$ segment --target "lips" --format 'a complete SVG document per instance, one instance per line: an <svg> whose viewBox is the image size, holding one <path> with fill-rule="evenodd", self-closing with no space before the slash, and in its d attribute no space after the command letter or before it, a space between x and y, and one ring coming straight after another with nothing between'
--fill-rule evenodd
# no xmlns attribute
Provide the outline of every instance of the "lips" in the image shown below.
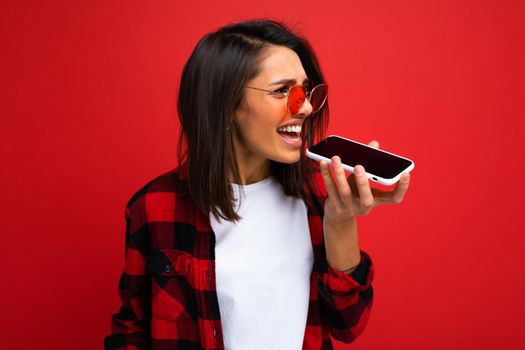
<svg viewBox="0 0 525 350"><path fill-rule="evenodd" d="M300 125L289 125L278 128L277 131L284 142L292 146L297 147L301 147L302 140L301 139L301 134L302 126Z"/></svg>

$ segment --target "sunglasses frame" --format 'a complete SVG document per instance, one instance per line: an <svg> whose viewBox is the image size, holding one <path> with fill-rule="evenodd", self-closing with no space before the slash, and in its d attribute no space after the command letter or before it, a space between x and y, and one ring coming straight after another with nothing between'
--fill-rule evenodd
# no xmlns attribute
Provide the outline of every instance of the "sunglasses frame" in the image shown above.
<svg viewBox="0 0 525 350"><path fill-rule="evenodd" d="M247 88L253 89L270 93L272 95L277 95L283 97L287 97L287 105L289 112L296 115L290 109L290 105L289 100L292 90L296 88L302 89L306 100L307 99L310 102L311 95L317 88L322 87L326 87L326 95L320 105L316 110L312 110L312 114L318 112L324 105L327 99L328 95L328 84L321 83L312 88L309 92L305 86L300 85L296 85L292 87L286 92L281 92L264 89L248 86L244 86ZM299 108L304 102L304 100L300 101Z"/></svg>

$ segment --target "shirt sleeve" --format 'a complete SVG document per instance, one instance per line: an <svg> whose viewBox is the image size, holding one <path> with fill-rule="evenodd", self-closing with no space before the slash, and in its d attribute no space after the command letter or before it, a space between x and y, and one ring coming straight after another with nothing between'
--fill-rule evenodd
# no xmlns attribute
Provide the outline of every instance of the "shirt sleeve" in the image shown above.
<svg viewBox="0 0 525 350"><path fill-rule="evenodd" d="M328 266L326 261L322 262L325 266L319 270L324 271L317 274L317 288L319 292L322 322L328 327L332 336L336 339L346 343L352 342L355 338L361 334L367 324L373 300L373 294L372 283L374 272L374 268L369 255L365 252L361 250L361 260L357 268L350 274L341 271L337 271Z"/></svg>
<svg viewBox="0 0 525 350"><path fill-rule="evenodd" d="M144 198L137 198L131 205L132 199L128 204L125 211L126 227L125 252L125 262L123 271L121 275L118 287L121 305L119 311L111 317L111 334L106 337L104 341L105 350L127 350L150 349L150 305L151 295L150 280L147 275L146 262L146 232L144 202Z"/></svg>

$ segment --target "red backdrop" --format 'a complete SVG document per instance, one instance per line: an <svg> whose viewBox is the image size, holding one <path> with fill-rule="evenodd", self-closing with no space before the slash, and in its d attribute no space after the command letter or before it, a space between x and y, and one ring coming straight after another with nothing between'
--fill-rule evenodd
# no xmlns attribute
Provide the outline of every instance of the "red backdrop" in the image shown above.
<svg viewBox="0 0 525 350"><path fill-rule="evenodd" d="M376 208L369 216L359 219L361 246L372 254L377 269L375 302L369 324L363 335L352 345L337 344L336 349L523 349L525 341L518 331L525 326L523 230L518 229L523 194L524 82L524 3L520 1L334 1L290 2L273 0L208 2L195 0L182 3L175 1L3 1L0 5L1 180L2 288L0 323L2 349L99 349L108 330L111 315L118 309L117 282L123 264L124 208L127 199L145 182L175 165L177 125L175 106L176 91L182 67L200 36L228 22L267 15L285 21L310 39L316 49L331 86L332 119L329 131L365 142L377 138L383 148L412 158L416 164L409 193L402 205Z"/></svg>

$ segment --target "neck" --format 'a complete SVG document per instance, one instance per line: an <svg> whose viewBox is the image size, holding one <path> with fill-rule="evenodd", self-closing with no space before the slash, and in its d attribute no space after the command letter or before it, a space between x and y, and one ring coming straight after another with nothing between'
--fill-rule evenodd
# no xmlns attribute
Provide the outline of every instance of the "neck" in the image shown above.
<svg viewBox="0 0 525 350"><path fill-rule="evenodd" d="M237 155L237 161L239 172L239 179L236 181L234 174L232 170L230 170L228 176L228 180L235 183L239 181L238 185L247 185L258 182L266 178L270 175L270 169L271 161L267 159L258 159L260 160L251 159Z"/></svg>
<svg viewBox="0 0 525 350"><path fill-rule="evenodd" d="M233 146L235 150L235 157L239 172L239 179L235 178L233 170L229 168L228 177L228 182L238 183L240 185L247 185L261 181L270 175L270 169L271 161L267 158L250 151L248 147L244 145L239 135L233 138ZM236 127L232 132L237 133Z"/></svg>

